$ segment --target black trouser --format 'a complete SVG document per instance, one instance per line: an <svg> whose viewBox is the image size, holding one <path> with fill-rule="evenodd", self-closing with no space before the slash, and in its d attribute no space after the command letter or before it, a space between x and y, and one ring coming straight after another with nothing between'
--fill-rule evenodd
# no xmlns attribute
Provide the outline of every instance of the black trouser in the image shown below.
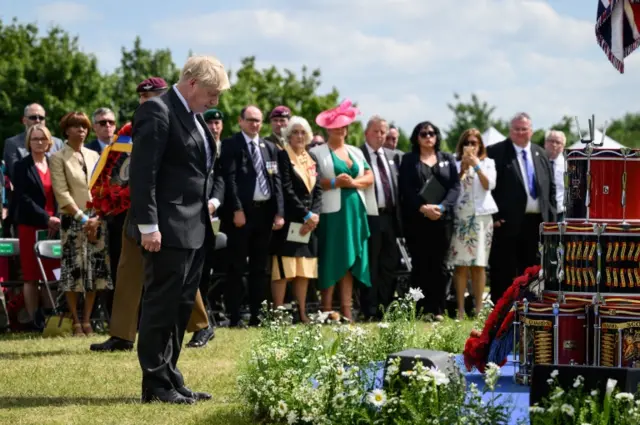
<svg viewBox="0 0 640 425"><path fill-rule="evenodd" d="M421 289L425 297L417 303L418 310L422 309L424 314L444 314L446 306L446 289L451 277L447 267L446 262L453 232L453 221L449 219L444 219L433 221L425 217L414 217L405 228L405 238L411 258L412 269L411 274L411 287Z"/></svg>
<svg viewBox="0 0 640 425"><path fill-rule="evenodd" d="M204 245L205 256L203 268L199 286L200 292L206 309L208 314L211 315L211 305L209 295L209 291L214 264L215 256L215 236L211 236L208 232Z"/></svg>
<svg viewBox="0 0 640 425"><path fill-rule="evenodd" d="M246 220L246 224L239 228L234 226L232 220L225 225L229 263L225 294L225 304L232 324L236 324L240 319L240 309L244 295L243 279L248 267L248 288L251 317L251 324L257 324L262 302L267 299L267 288L271 278L268 274L268 264L274 216L271 203L267 202L254 202L244 210Z"/></svg>
<svg viewBox="0 0 640 425"><path fill-rule="evenodd" d="M159 252L152 253L145 250L144 255L145 282L142 303L142 311L137 348L142 372L142 390L159 388L168 389L184 387L184 380L177 366L185 332L192 310L201 275L205 253L204 247L197 249L178 249L163 246Z"/></svg>
<svg viewBox="0 0 640 425"><path fill-rule="evenodd" d="M396 240L397 236L397 224L394 214L394 210L380 210L379 216L369 216L370 237L368 243L369 264L371 281L371 287L362 286L360 299L362 312L366 318L376 317L381 318L380 306L386 308L391 304L396 287L396 274L399 258L399 253Z"/></svg>
<svg viewBox="0 0 640 425"><path fill-rule="evenodd" d="M494 304L498 301L513 282L516 277L521 275L527 267L539 264L538 242L539 238L539 226L542 221L542 214L526 214L519 228L515 229L506 222L499 227L495 227L489 263L489 269L491 299Z"/></svg>

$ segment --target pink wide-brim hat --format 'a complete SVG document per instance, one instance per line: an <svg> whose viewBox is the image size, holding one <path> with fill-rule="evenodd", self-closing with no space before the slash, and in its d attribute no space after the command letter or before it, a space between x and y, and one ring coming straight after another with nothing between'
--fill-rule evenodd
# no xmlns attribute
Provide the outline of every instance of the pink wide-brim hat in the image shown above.
<svg viewBox="0 0 640 425"><path fill-rule="evenodd" d="M356 117L360 112L356 107L352 106L352 102L347 99L342 102L338 107L322 112L316 117L316 124L325 129L332 129L345 127L355 121Z"/></svg>

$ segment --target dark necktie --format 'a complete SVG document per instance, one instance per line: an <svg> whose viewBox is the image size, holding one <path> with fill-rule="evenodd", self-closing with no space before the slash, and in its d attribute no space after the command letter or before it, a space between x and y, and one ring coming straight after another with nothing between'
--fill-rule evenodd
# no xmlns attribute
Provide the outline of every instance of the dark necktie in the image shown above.
<svg viewBox="0 0 640 425"><path fill-rule="evenodd" d="M527 182L529 190L529 193L532 199L537 199L537 194L535 182L535 177L533 163L529 163L527 152L526 150L522 150L523 161L525 166L525 170L527 175Z"/></svg>
<svg viewBox="0 0 640 425"><path fill-rule="evenodd" d="M250 142L250 146L252 159L255 171L257 175L258 184L262 193L266 196L269 196L269 190L261 156L258 152L254 142Z"/></svg>
<svg viewBox="0 0 640 425"><path fill-rule="evenodd" d="M390 181L386 169L384 165L384 161L382 157L382 153L380 151L376 152L377 158L377 167L379 172L379 176L382 184L385 200L385 207L389 208L393 207L393 202L392 191Z"/></svg>

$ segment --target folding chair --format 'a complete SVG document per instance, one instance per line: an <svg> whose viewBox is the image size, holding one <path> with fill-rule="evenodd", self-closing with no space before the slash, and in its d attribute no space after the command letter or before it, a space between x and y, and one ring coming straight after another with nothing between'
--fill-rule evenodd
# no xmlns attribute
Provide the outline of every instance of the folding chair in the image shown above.
<svg viewBox="0 0 640 425"><path fill-rule="evenodd" d="M54 298L51 290L47 275L42 262L42 259L60 260L62 256L61 240L44 240L42 241L38 241L34 246L35 255L38 263L42 278L42 282L45 287L48 296L55 314L58 314L58 304Z"/></svg>

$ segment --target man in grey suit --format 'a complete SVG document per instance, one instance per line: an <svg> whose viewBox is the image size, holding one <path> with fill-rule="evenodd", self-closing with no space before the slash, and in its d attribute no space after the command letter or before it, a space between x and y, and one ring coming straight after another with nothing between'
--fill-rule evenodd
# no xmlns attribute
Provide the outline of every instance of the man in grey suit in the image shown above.
<svg viewBox="0 0 640 425"><path fill-rule="evenodd" d="M393 150L383 147L388 130L388 124L384 119L378 116L373 116L368 122L365 131L366 142L361 148L365 158L369 164L374 175L374 184L379 216L367 216L371 235L368 244L371 282L371 288L362 287L360 300L362 313L367 320L382 319L381 305L387 310L393 299L396 280L395 274L399 260L399 252L396 241L401 234L398 183L397 182L400 158Z"/></svg>
<svg viewBox="0 0 640 425"><path fill-rule="evenodd" d="M214 202L208 196L213 192L216 143L201 114L218 103L221 92L230 89L230 84L223 65L216 58L205 56L191 56L183 68L179 82L164 94L150 99L138 107L133 118L132 131L133 146L130 165L131 223L138 227L143 251L145 276L138 344L138 356L142 371L142 402L160 401L165 403L192 404L199 400L211 399L211 395L192 391L185 386L184 379L177 366L185 331L194 303L201 277L206 252L205 243L213 240L209 205Z"/></svg>
<svg viewBox="0 0 640 425"><path fill-rule="evenodd" d="M25 131L19 134L5 140L3 157L6 167L6 173L12 180L14 166L16 162L28 155L25 138L26 132L31 126L40 123L46 124L46 117L44 108L36 102L25 107L22 121L25 126ZM53 137L53 143L49 155L61 149L64 143L59 138Z"/></svg>

